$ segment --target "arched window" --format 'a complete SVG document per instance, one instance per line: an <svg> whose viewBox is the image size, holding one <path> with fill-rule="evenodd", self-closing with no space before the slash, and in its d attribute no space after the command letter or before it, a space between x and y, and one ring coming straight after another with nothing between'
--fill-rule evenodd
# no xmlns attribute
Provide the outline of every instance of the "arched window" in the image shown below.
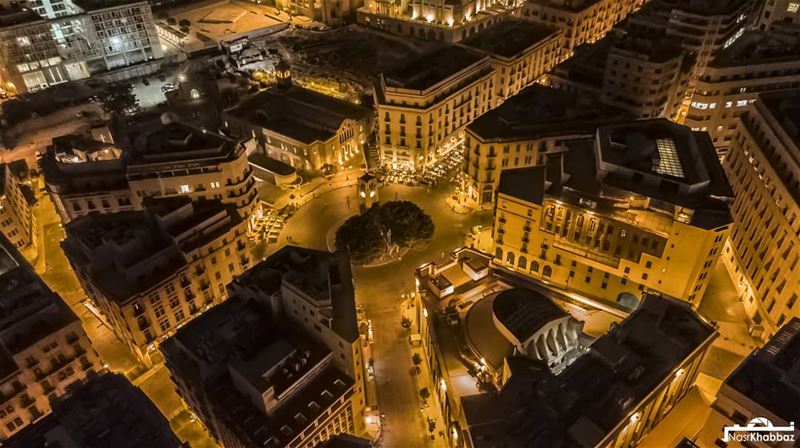
<svg viewBox="0 0 800 448"><path fill-rule="evenodd" d="M539 270L539 263L536 261L532 261L531 266L531 271L536 272L540 271Z"/></svg>
<svg viewBox="0 0 800 448"><path fill-rule="evenodd" d="M194 99L198 99L200 98L200 94L198 90L196 89L191 89L190 94L191 98Z"/></svg>
<svg viewBox="0 0 800 448"><path fill-rule="evenodd" d="M495 257L496 258L500 260L504 259L503 258L503 251L500 247L496 248Z"/></svg>
<svg viewBox="0 0 800 448"><path fill-rule="evenodd" d="M549 265L545 265L543 269L543 275L546 277L550 277L552 274L552 269Z"/></svg>
<svg viewBox="0 0 800 448"><path fill-rule="evenodd" d="M520 256L518 263L518 267L521 269L526 269L527 267L527 261L525 256Z"/></svg>
<svg viewBox="0 0 800 448"><path fill-rule="evenodd" d="M514 265L515 260L515 256L513 252L508 252L506 258L507 263L511 265Z"/></svg>

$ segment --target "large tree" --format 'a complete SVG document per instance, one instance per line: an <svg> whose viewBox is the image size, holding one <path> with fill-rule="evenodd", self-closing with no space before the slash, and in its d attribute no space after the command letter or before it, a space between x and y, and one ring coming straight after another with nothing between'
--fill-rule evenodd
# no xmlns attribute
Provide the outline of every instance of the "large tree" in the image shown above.
<svg viewBox="0 0 800 448"><path fill-rule="evenodd" d="M392 201L382 205L376 204L364 213L350 218L336 231L336 248L349 250L352 261L357 264L367 264L384 256L388 253L390 245L402 248L417 248L428 243L434 234L434 225L430 217L414 203L407 201Z"/></svg>
<svg viewBox="0 0 800 448"><path fill-rule="evenodd" d="M392 241L403 247L417 247L425 245L429 243L434 233L434 225L430 217L422 209L412 202L408 201L392 201L386 203L380 208L381 222L391 229Z"/></svg>
<svg viewBox="0 0 800 448"><path fill-rule="evenodd" d="M114 113L121 114L130 109L138 105L138 101L134 93L132 84L124 82L120 82L107 85L103 89L98 95L100 100L101 106L106 113Z"/></svg>

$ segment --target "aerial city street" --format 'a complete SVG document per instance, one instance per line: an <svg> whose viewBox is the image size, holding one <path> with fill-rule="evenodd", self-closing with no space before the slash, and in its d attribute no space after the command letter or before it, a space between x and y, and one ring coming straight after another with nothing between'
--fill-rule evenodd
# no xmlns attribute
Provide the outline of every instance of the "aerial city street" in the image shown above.
<svg viewBox="0 0 800 448"><path fill-rule="evenodd" d="M800 447L800 72L800 2L786 0L0 0L0 446L14 448L592 448Z"/></svg>

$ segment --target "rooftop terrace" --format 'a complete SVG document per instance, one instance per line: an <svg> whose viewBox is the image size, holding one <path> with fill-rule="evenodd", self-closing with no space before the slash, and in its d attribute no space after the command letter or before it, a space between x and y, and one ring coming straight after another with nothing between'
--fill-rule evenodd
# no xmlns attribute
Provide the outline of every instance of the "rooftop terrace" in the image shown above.
<svg viewBox="0 0 800 448"><path fill-rule="evenodd" d="M497 23L463 41L462 44L482 51L508 58L514 57L556 34L561 32L557 29L543 26L529 20L510 18Z"/></svg>

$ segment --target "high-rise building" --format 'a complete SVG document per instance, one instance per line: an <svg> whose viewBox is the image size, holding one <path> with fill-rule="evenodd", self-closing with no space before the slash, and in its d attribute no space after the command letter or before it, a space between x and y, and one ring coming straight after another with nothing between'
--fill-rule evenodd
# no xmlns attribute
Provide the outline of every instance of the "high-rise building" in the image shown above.
<svg viewBox="0 0 800 448"><path fill-rule="evenodd" d="M162 124L156 117L156 121L146 120L128 134L117 133L114 143L99 142L82 136L68 136L55 138L41 162L47 189L64 223L88 214L143 209L145 200L184 196L196 201L215 200L234 205L242 219L248 221L258 205L255 183L247 158L249 139L238 139L199 129L177 122Z"/></svg>
<svg viewBox="0 0 800 448"><path fill-rule="evenodd" d="M4 237L0 236L0 404L0 441L9 438L27 426L39 420L51 411L51 400L63 395L74 385L102 369L100 361L82 327L79 319L57 294L50 290L13 246Z"/></svg>
<svg viewBox="0 0 800 448"><path fill-rule="evenodd" d="M52 413L35 424L28 427L3 443L6 448L59 447L102 448L188 448L188 444L182 443L172 431L167 420L141 390L134 386L122 375L109 373L88 378L81 383L72 384L71 392L52 401Z"/></svg>
<svg viewBox="0 0 800 448"><path fill-rule="evenodd" d="M591 344L588 350L560 373L554 375L543 362L521 357L512 357L506 362L511 376L499 391L460 397L463 415L456 430L466 446L478 448L505 446L541 448L559 446L592 447L635 447L659 421L663 419L692 386L698 374L701 363L716 335L713 326L701 318L685 303L666 297L647 295L639 307L617 326Z"/></svg>
<svg viewBox="0 0 800 448"><path fill-rule="evenodd" d="M0 230L13 246L23 251L29 248L35 252L37 229L36 219L31 209L35 202L33 190L23 182L29 175L25 161L20 160L6 164L0 165Z"/></svg>
<svg viewBox="0 0 800 448"><path fill-rule="evenodd" d="M797 419L800 414L800 381L797 374L800 369L800 319L795 317L787 322L765 345L748 356L721 385L710 415L698 437L694 441L700 446L719 446L724 443L725 427L741 426L745 428L752 424L764 427L764 418L775 427L786 427L795 426L795 431L785 431L763 434L771 438L760 443L751 440L753 446L764 446L787 447L796 445L796 440L800 439L800 430L797 426ZM746 433L731 434L731 436L747 436Z"/></svg>
<svg viewBox="0 0 800 448"><path fill-rule="evenodd" d="M217 441L225 447L267 447L312 448L339 433L360 434L364 432L364 369L349 260L344 253L330 253L290 246L286 246L230 284L231 298L190 323L161 345L178 393L203 422Z"/></svg>
<svg viewBox="0 0 800 448"><path fill-rule="evenodd" d="M699 76L717 52L732 45L744 32L749 23L749 17L756 2L748 0L729 0L707 1L685 0L652 0L640 9L638 13L631 15L627 26L631 29L637 29L652 37L667 38L685 49L694 57L693 78Z"/></svg>
<svg viewBox="0 0 800 448"><path fill-rule="evenodd" d="M684 49L667 39L619 30L615 30L594 45L579 50L573 57L554 69L548 76L550 85L563 89L598 96L606 103L626 111L639 118L664 118L675 119L679 117L682 104L690 88L691 73L694 59Z"/></svg>
<svg viewBox="0 0 800 448"><path fill-rule="evenodd" d="M621 111L603 104L595 97L537 85L532 85L491 111L483 115L466 127L465 136L464 182L461 186L463 205L487 209L494 206L494 199L501 172L506 169L527 167L544 164L545 153L559 150L569 140L592 138L598 126L625 119Z"/></svg>
<svg viewBox="0 0 800 448"><path fill-rule="evenodd" d="M771 32L752 31L745 34L729 47L717 53L716 57L708 64L700 77L695 81L691 104L685 119L684 124L697 130L708 131L719 153L723 155L731 143L736 129L737 119L756 98L759 92L800 87L800 36L789 36Z"/></svg>
<svg viewBox="0 0 800 448"><path fill-rule="evenodd" d="M593 138L566 142L560 151L548 153L544 165L507 170L501 173L496 199L493 234L496 265L601 300L629 308L635 305L646 289L687 301L696 307L708 284L710 275L730 231L731 219L728 203L731 192L708 136L662 119L622 123L599 127Z"/></svg>
<svg viewBox="0 0 800 448"><path fill-rule="evenodd" d="M800 316L799 292L795 286L800 279L799 253L800 243L800 166L797 161L800 145L800 90L772 92L758 95L757 100L741 115L724 164L735 198L731 209L734 223L729 246L723 256L741 291L745 311L749 320L752 335L768 339L792 316Z"/></svg>
<svg viewBox="0 0 800 448"><path fill-rule="evenodd" d="M564 29L564 48L566 57L572 55L574 49L584 44L591 44L602 38L618 23L640 8L648 0L533 0L526 3L523 9L523 15L538 23Z"/></svg>
<svg viewBox="0 0 800 448"><path fill-rule="evenodd" d="M264 154L298 169L311 172L320 172L327 166L340 168L349 167L361 167L365 162L364 152L370 135L373 113L370 109L309 90L293 84L288 64L280 63L278 69L279 85L252 96L233 109L225 111L223 125L246 137L255 139Z"/></svg>
<svg viewBox="0 0 800 448"><path fill-rule="evenodd" d="M780 28L786 26L793 28L800 31L800 2L793 0L765 0L760 2L761 6L759 17L757 19L757 24L760 30L765 31L771 28Z"/></svg>
<svg viewBox="0 0 800 448"><path fill-rule="evenodd" d="M190 202L186 197L148 202L147 210L102 214L91 214L77 219L65 226L67 237L62 243L66 255L87 295L103 317L105 322L142 362L149 365L160 360L155 345L207 308L227 299L226 285L251 266L245 225L233 206L215 202Z"/></svg>
<svg viewBox="0 0 800 448"><path fill-rule="evenodd" d="M142 1L127 2L122 1L76 0L63 2L38 1L30 7L8 6L0 9L0 80L8 90L20 93L40 90L56 84L84 78L111 71L110 79L122 79L151 74L159 69L162 54L149 3Z"/></svg>

